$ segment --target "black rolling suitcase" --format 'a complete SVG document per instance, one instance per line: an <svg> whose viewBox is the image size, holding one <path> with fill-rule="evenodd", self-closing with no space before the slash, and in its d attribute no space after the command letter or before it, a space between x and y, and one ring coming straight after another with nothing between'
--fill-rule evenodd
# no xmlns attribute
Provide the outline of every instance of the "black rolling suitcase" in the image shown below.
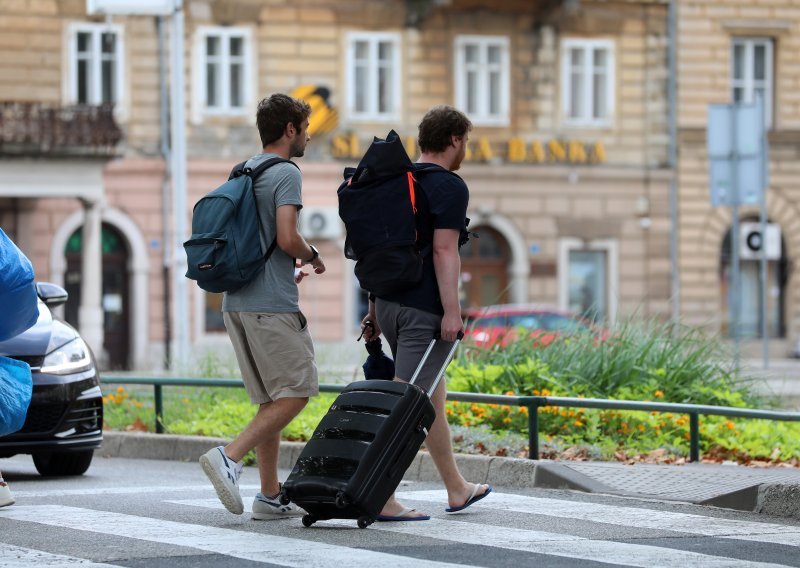
<svg viewBox="0 0 800 568"><path fill-rule="evenodd" d="M383 506L397 487L424 440L435 418L435 412L428 393L415 383L437 340L433 339L409 383L380 380L357 381L348 385L336 399L301 453L288 478L282 486L281 501L286 505L290 500L307 511L301 522L307 527L319 520L334 519L356 519L359 528L365 528L374 522ZM456 341L447 355L429 391L434 392L458 345Z"/></svg>

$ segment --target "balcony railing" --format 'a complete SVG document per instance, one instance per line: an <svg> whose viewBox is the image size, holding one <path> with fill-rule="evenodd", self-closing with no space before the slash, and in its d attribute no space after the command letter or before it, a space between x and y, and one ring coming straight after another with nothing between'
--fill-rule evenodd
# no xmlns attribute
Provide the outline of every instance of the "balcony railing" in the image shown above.
<svg viewBox="0 0 800 568"><path fill-rule="evenodd" d="M122 137L122 132L114 119L112 105L93 106L85 105L63 106L34 102L0 101L0 154L35 156L45 155L50 156L67 155L96 156L101 157L114 155L116 146Z"/></svg>

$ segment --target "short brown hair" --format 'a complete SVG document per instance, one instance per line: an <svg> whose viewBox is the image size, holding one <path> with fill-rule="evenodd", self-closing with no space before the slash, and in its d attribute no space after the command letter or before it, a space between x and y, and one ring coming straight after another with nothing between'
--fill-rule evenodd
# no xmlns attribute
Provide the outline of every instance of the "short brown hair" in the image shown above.
<svg viewBox="0 0 800 568"><path fill-rule="evenodd" d="M287 123L291 122L300 131L302 122L309 117L311 110L310 105L304 101L296 99L287 95L278 93L261 100L257 109L257 126L263 147L272 143L283 136Z"/></svg>
<svg viewBox="0 0 800 568"><path fill-rule="evenodd" d="M432 152L437 153L445 151L451 144L451 136L464 137L472 128L472 123L465 114L449 105L439 105L430 109L425 115L419 125L418 145L422 152Z"/></svg>

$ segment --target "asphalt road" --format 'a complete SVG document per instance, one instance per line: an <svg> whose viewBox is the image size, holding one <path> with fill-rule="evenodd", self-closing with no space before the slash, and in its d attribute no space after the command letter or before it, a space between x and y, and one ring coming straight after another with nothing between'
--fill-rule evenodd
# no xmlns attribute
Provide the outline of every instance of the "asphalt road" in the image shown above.
<svg viewBox="0 0 800 568"><path fill-rule="evenodd" d="M525 490L496 487L492 495L464 512L452 515L444 513L445 496L439 483L404 483L400 490L403 501L434 516L429 522L377 523L364 530L356 528L355 521L326 521L305 529L298 518L255 522L248 515L234 516L223 510L197 463L97 457L87 475L77 478L45 479L37 475L28 455L0 461L0 468L15 494L18 504L0 510L0 567L113 566L169 568L250 566L349 567L479 566L505 568L528 566L586 567L595 566L689 567L800 566L800 522L698 506L547 490ZM247 510L257 489L257 471L247 467L241 481Z"/></svg>

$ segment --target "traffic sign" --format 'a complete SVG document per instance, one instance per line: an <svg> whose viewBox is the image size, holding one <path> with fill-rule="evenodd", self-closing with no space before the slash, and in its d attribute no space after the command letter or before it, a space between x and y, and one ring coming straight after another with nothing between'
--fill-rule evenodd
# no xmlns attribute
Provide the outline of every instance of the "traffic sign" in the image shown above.
<svg viewBox="0 0 800 568"><path fill-rule="evenodd" d="M752 205L760 203L768 184L767 161L767 146L765 136L763 112L761 102L751 103L718 104L709 106L708 119L707 147L709 159L709 164L711 199L713 206Z"/></svg>

